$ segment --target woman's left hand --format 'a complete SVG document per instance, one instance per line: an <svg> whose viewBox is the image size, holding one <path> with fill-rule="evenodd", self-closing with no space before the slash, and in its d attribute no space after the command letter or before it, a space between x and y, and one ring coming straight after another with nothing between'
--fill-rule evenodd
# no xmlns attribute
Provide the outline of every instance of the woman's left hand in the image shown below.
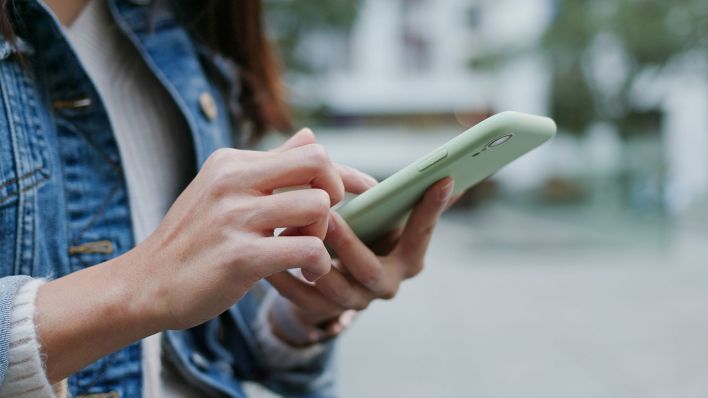
<svg viewBox="0 0 708 398"><path fill-rule="evenodd" d="M359 240L346 223L336 212L332 211L330 217L330 226L325 241L326 245L336 253L337 257L330 272L313 283L308 283L287 272L282 272L271 276L267 280L281 293L279 299L290 303L276 303L280 306L289 305L297 318L312 329L306 341L293 341L288 330L281 330L277 321L271 316L274 334L292 345L301 346L315 343L323 338L334 336L341 332L356 311L364 310L375 299L389 300L396 295L403 280L416 276L423 270L426 251L438 218L451 200L453 182L451 178L445 178L432 186L413 210L404 228L372 246L387 246L384 255L376 253ZM369 187L361 183L360 173L352 169L343 169L342 177L348 192L361 193Z"/></svg>

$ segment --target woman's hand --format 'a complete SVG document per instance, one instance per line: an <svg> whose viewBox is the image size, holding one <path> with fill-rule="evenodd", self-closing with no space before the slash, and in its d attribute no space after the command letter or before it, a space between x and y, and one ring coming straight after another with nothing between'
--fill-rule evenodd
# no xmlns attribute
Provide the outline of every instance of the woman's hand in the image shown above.
<svg viewBox="0 0 708 398"><path fill-rule="evenodd" d="M330 218L330 206L343 199L344 190L339 168L332 163L324 149L315 143L311 132L305 130L274 151L260 152L223 149L216 152L206 161L202 169L176 201L157 230L142 243L123 256L50 282L40 288L37 297L37 321L39 338L47 358L48 377L53 381L60 380L96 359L132 342L161 330L187 328L213 318L233 305L260 279L292 267L301 267L306 278L312 282L326 274L331 266L331 259L323 244ZM273 230L278 227L298 228L299 236L273 238ZM308 184L314 188L273 194L275 189Z"/></svg>
<svg viewBox="0 0 708 398"><path fill-rule="evenodd" d="M340 216L333 212L331 218L333 225L326 237L325 242L338 256L330 272L313 283L306 283L286 271L270 276L267 280L291 303L292 309L300 320L306 324L313 326L317 325L326 327L321 336L316 333L310 335L311 341L293 341L289 337L288 331L280 328L276 319L271 316L274 333L282 339L294 345L302 345L315 342L318 337L337 334L344 326L338 321L341 315L365 309L375 299L390 299L395 296L402 281L416 275L422 271L424 266L424 259L432 233L440 215L451 200L453 185L452 179L446 178L433 185L426 193L421 201L415 208L405 226L396 236L398 240L387 254L380 256L360 241Z"/></svg>
<svg viewBox="0 0 708 398"><path fill-rule="evenodd" d="M186 328L210 319L227 309L245 294L258 280L285 269L304 264L303 275L312 282L329 271L332 262L322 242L327 232L330 206L340 201L344 194L343 184L337 170L321 146L309 143L301 146L283 148L270 152L256 152L225 149L217 151L207 161L199 174L176 201L155 233L135 249L134 256L147 260L139 271L152 282L147 284L148 295L157 299L160 316L165 317L165 328ZM301 236L275 238L272 231L279 227L299 228ZM271 194L279 188L308 184L314 188Z"/></svg>

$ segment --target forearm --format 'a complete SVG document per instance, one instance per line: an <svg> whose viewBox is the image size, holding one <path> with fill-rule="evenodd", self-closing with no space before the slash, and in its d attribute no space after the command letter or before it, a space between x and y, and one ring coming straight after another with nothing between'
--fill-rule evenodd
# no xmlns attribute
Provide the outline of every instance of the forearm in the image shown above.
<svg viewBox="0 0 708 398"><path fill-rule="evenodd" d="M65 378L101 357L161 330L159 317L151 315L149 292L140 290L145 284L139 282L146 277L135 270L141 269L134 262L138 260L131 252L120 257L47 283L40 288L37 295L35 320L38 338L46 359L47 376L51 384Z"/></svg>

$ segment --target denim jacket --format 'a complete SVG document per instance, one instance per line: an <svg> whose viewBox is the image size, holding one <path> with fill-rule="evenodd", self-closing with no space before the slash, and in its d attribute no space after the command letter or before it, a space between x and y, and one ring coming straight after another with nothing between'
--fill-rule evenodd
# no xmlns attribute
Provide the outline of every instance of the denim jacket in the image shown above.
<svg viewBox="0 0 708 398"><path fill-rule="evenodd" d="M55 20L39 0L15 0L10 13L19 40L14 47L0 35L0 384L7 369L9 314L15 292L28 277L60 277L121 255L134 246L127 190L118 149L102 101ZM162 1L155 6L144 0L106 0L118 26L136 47L150 69L167 90L181 112L192 135L197 170L215 149L234 145L235 137L221 91L233 94L237 89L235 72L224 66L224 60L196 45L175 17L168 2ZM164 359L188 382L210 396L243 397L242 381L252 379L283 395L315 397L333 396L332 347L309 363L286 371L269 369L256 341L252 325L269 286L263 281L235 305L218 317L192 329L165 332L163 340ZM101 359L69 378L70 396L111 393L121 397L140 397L142 393L141 346L139 342ZM217 113L202 108L204 95L213 98ZM230 83L230 90L217 90L214 78Z"/></svg>

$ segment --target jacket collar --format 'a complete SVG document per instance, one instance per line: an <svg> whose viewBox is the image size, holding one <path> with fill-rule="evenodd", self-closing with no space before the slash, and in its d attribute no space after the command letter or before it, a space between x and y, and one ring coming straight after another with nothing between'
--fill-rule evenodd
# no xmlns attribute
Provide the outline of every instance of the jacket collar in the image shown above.
<svg viewBox="0 0 708 398"><path fill-rule="evenodd" d="M227 113L216 89L207 79L199 59L199 54L191 38L182 26L178 24L166 0L151 6L151 0L109 0L109 7L117 24L136 47L149 67L169 93L181 111L191 132L196 153L197 168L198 168L215 149L229 144L231 135ZM216 118L204 112L203 96L208 96L214 100L217 108Z"/></svg>

